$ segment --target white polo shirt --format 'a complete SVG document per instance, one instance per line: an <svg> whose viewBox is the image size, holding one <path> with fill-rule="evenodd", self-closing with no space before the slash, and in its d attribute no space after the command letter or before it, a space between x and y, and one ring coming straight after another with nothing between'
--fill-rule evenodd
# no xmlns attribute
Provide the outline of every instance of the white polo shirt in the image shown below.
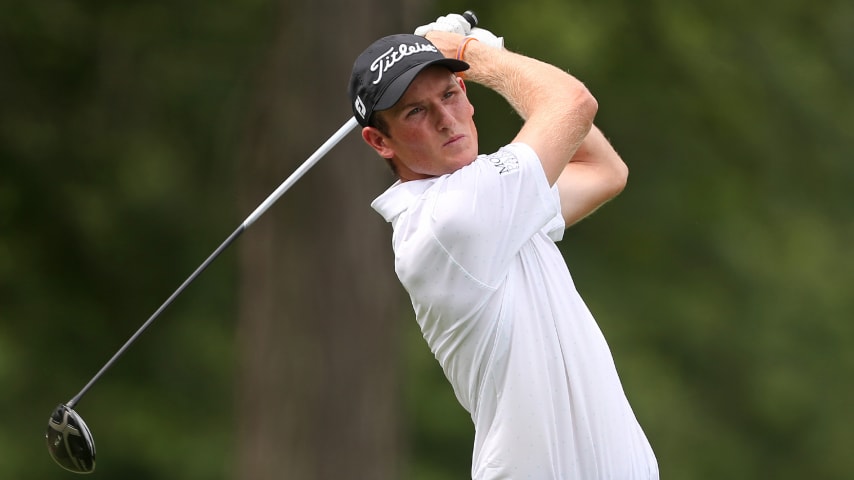
<svg viewBox="0 0 854 480"><path fill-rule="evenodd" d="M655 456L626 399L609 350L601 331L577 292L565 262L554 242L562 238L564 227L556 188L550 188L536 153L525 144L512 144L451 174L423 180L395 184L373 202L372 207L392 223L396 273L410 296L423 336L442 367L463 407L471 413L475 428L472 479L498 479L658 479Z"/></svg>

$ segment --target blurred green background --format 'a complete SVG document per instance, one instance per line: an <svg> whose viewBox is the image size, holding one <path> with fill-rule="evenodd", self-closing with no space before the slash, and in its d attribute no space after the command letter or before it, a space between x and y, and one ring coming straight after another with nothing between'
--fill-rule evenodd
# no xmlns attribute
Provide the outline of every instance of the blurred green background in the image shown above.
<svg viewBox="0 0 854 480"><path fill-rule="evenodd" d="M629 187L613 202L568 232L561 245L579 288L608 338L628 395L658 457L664 479L844 479L854 470L854 254L854 162L854 2L839 0L673 1L637 0L490 2L479 0L463 5L442 0L420 7L426 22L444 12L475 8L484 26L505 37L507 47L563 67L584 81L600 102L597 122L630 167ZM52 463L42 443L47 417L56 404L69 399L249 211L239 211L234 177L252 88L275 29L271 14L282 6L270 0L81 2L4 0L0 5L0 450L0 479L72 478ZM78 410L89 423L103 456L93 478L154 479L239 479L235 469L235 345L237 260L225 254L83 400ZM403 298L400 307L400 380L402 458L392 459L404 479L432 480L468 477L472 428L423 343ZM484 152L502 145L520 124L497 94L471 87ZM304 134L321 143L330 133L306 124ZM341 110L329 114L337 124L348 111L342 77Z"/></svg>

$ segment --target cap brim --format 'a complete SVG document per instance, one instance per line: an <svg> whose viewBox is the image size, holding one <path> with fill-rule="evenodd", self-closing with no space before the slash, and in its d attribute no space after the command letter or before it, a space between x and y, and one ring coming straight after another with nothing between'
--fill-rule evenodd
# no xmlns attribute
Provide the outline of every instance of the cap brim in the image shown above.
<svg viewBox="0 0 854 480"><path fill-rule="evenodd" d="M444 66L453 72L459 72L469 69L469 64L460 60L449 58L443 58L424 63L410 69L399 76L391 82L373 108L373 112L389 109L395 105L403 95L413 80L421 71L430 66L437 65Z"/></svg>

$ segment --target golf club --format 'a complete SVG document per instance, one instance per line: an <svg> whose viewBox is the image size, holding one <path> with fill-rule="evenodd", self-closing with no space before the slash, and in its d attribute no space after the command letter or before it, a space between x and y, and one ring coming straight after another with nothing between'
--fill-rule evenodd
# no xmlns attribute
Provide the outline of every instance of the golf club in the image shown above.
<svg viewBox="0 0 854 480"><path fill-rule="evenodd" d="M95 444L89 428L74 408L80 400L90 388L161 314L213 261L262 215L298 180L351 131L359 125L354 116L342 126L260 204L241 224L165 301L105 364L77 394L66 403L58 405L50 416L45 438L50 456L64 469L77 473L91 473L95 467ZM463 16L473 28L479 23L473 11L466 11Z"/></svg>
<svg viewBox="0 0 854 480"><path fill-rule="evenodd" d="M106 363L78 393L66 403L58 405L50 416L46 436L47 447L50 455L58 464L67 470L78 473L91 473L95 466L95 444L89 428L74 408L89 389L185 289L230 245L261 216L298 180L351 131L359 124L355 118L351 118L342 126L257 207L241 224L167 299Z"/></svg>

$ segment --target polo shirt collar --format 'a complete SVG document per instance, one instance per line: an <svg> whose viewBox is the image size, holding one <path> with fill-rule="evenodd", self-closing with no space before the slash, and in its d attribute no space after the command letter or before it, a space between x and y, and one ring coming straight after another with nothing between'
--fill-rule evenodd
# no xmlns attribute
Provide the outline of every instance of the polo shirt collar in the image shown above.
<svg viewBox="0 0 854 480"><path fill-rule="evenodd" d="M414 180L405 182L397 181L382 194L371 203L371 207L381 215L387 222L391 222L398 216L405 211L429 188L434 184L438 177L419 180Z"/></svg>

